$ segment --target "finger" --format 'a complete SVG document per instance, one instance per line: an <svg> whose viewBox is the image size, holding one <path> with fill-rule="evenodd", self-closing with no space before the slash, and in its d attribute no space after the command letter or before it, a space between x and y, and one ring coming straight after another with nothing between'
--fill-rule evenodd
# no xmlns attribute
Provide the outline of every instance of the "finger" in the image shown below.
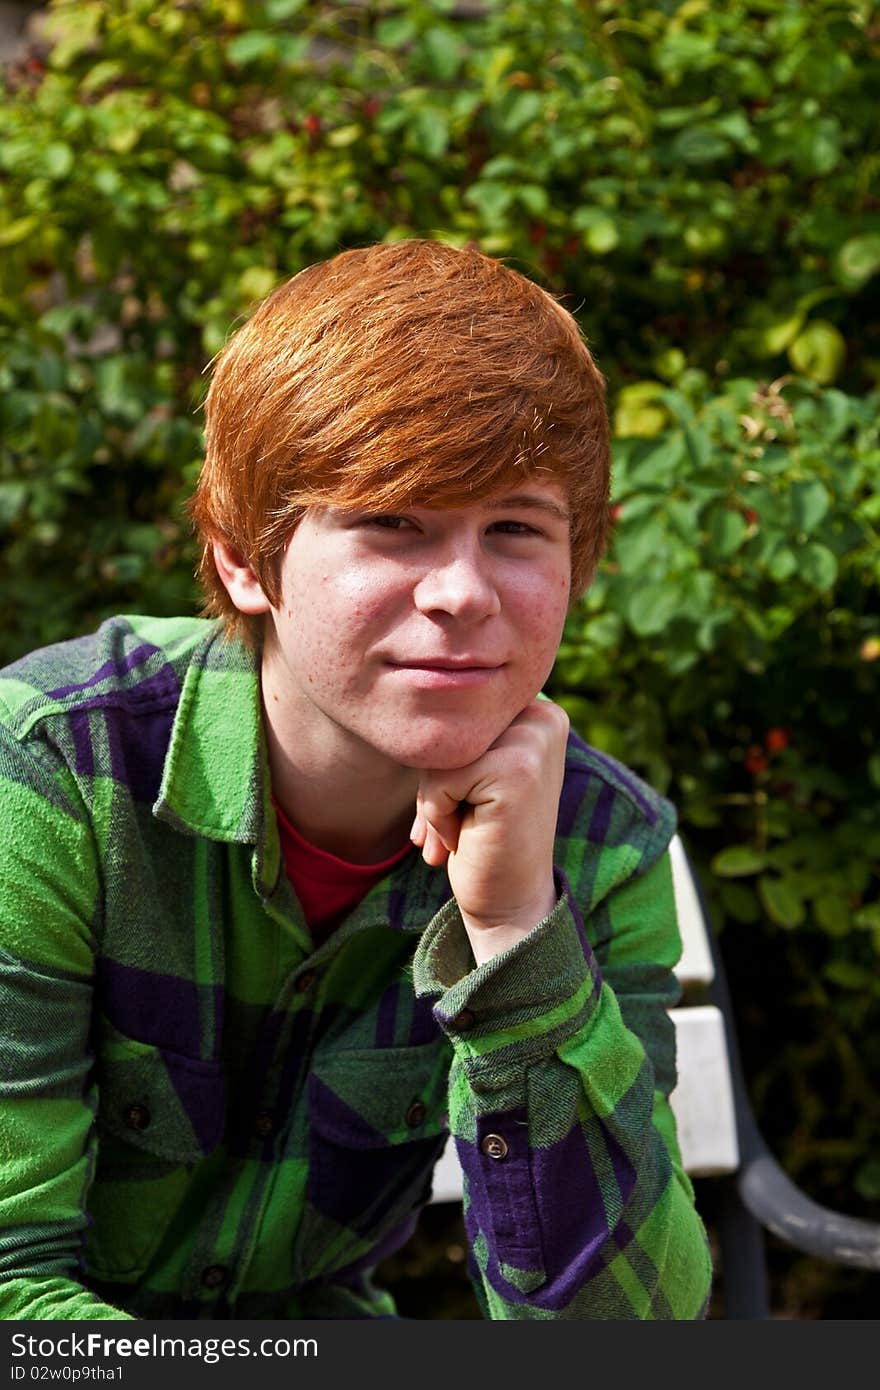
<svg viewBox="0 0 880 1390"><path fill-rule="evenodd" d="M443 846L447 854L457 850L461 824L461 817L457 810L455 813L437 817L431 816L429 820L426 814L426 822L430 831Z"/></svg>
<svg viewBox="0 0 880 1390"><path fill-rule="evenodd" d="M460 797L436 780L421 784L418 795L418 812L433 829L448 852L454 852L458 845L461 822L461 802L465 796Z"/></svg>
<svg viewBox="0 0 880 1390"><path fill-rule="evenodd" d="M446 864L450 853L432 825L427 824L422 856L426 863L434 867L441 867Z"/></svg>
<svg viewBox="0 0 880 1390"><path fill-rule="evenodd" d="M427 822L420 808L418 808L411 828L409 838L416 845L420 847L424 846L427 830Z"/></svg>

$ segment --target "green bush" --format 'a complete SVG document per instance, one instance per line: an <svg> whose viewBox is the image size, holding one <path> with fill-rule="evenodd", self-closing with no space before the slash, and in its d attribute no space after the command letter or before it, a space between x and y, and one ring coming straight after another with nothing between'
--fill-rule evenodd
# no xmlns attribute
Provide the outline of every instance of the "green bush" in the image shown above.
<svg viewBox="0 0 880 1390"><path fill-rule="evenodd" d="M420 234L481 245L558 293L579 316L609 381L616 433L615 540L599 580L569 625L552 686L588 738L632 764L673 797L725 928L761 1121L790 1168L819 1199L875 1214L880 1202L878 956L880 949L878 482L880 159L873 81L880 31L869 0L689 0L487 3L483 15L454 16L450 0L323 4L310 0L55 0L43 43L7 72L0 114L0 578L7 605L0 660L93 625L111 611L192 609L194 551L181 508L199 468L205 365L248 309L280 280L344 247Z"/></svg>
<svg viewBox="0 0 880 1390"><path fill-rule="evenodd" d="M590 740L640 769L678 805L685 835L710 871L713 906L735 954L738 935L749 947L739 958L738 995L745 1015L769 1036L757 1093L773 1101L764 1126L780 1135L796 1126L787 1164L811 1186L835 1183L840 1201L880 1198L877 1146L880 1120L875 1078L880 1072L880 743L877 716L880 692L880 398L860 399L795 380L764 385L738 378L721 392L668 390L655 401L670 421L654 438L626 437L616 443L615 534L608 562L570 627L554 674L556 692ZM772 956L785 956L789 980L783 1013Z"/></svg>

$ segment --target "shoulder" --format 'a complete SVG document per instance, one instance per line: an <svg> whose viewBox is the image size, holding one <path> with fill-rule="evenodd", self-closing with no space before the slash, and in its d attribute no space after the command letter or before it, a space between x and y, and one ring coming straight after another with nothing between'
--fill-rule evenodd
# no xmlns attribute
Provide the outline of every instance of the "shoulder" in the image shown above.
<svg viewBox="0 0 880 1390"><path fill-rule="evenodd" d="M117 707L168 708L179 700L182 676L214 624L198 618L152 618L126 614L108 619L92 634L38 649L0 671L0 723L13 738L23 739L47 720L64 719L92 709Z"/></svg>
<svg viewBox="0 0 880 1390"><path fill-rule="evenodd" d="M188 668L206 657L217 629L214 623L195 618L163 619L128 615L110 618L93 634L38 649L0 671L0 780L5 788L20 783L65 806L78 804L80 793L90 802L98 779L105 775L129 788L136 799L146 800L157 796L167 747Z"/></svg>
<svg viewBox="0 0 880 1390"><path fill-rule="evenodd" d="M666 852L676 829L677 817L674 805L619 760L585 743L573 730L569 736L557 829L557 848L563 869L578 900L590 911L607 894L633 877L646 873Z"/></svg>

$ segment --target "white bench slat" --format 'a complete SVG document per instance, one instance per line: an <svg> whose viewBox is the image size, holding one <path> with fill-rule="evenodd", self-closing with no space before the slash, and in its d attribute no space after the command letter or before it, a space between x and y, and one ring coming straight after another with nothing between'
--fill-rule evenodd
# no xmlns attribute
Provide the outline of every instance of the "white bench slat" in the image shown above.
<svg viewBox="0 0 880 1390"><path fill-rule="evenodd" d="M703 916L681 840L677 835L672 838L669 849L671 862L675 902L682 943L682 955L675 969L676 977L683 986L698 984L708 985L714 979L714 969Z"/></svg>
<svg viewBox="0 0 880 1390"><path fill-rule="evenodd" d="M737 1172L739 1159L732 1083L722 1014L714 1004L670 1009L670 1016L675 1023L678 1082L670 1097L670 1103L675 1117L684 1168L693 1176L708 1176Z"/></svg>

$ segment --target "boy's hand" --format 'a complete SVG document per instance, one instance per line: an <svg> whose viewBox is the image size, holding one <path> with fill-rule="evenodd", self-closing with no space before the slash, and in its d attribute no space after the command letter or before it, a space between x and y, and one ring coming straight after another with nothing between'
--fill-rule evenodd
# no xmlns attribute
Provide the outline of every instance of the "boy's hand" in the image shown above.
<svg viewBox="0 0 880 1390"><path fill-rule="evenodd" d="M562 708L548 701L532 700L482 756L464 768L422 774L411 838L421 847L426 863L445 866L478 966L515 943L549 914L556 902L553 869L553 847L563 776L569 720Z"/></svg>

